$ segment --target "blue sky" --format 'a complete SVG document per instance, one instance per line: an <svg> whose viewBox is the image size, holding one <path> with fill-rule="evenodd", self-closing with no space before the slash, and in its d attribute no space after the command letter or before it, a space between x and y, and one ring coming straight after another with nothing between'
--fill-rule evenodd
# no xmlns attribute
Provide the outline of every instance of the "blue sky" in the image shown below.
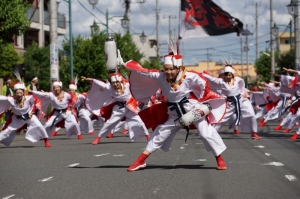
<svg viewBox="0 0 300 199"><path fill-rule="evenodd" d="M256 39L255 28L255 3L258 2L258 41L259 51L269 49L270 31L270 0L251 1L241 0L234 1L232 0L214 0L214 2L235 17L239 19L244 23L245 28L247 23L249 30L254 33L253 36L249 36L249 62L252 63L255 61L256 48L255 50ZM218 61L222 60L222 56L233 59L234 62L238 62L241 60L240 43L240 38L234 33L228 35L200 38L191 38L182 40L181 45L181 55L182 53L185 65L193 64L199 61L206 61L208 51L210 61ZM94 9L87 0L72 0L72 5L73 35L90 36L90 27L95 19L96 23L100 21L105 23L105 13L108 8L109 13L109 17L116 16L123 16L125 12L124 0L99 0ZM131 19L131 33L141 33L143 30L147 36L156 36L156 16L155 14L156 0L145 0L145 3L139 3L140 0L132 0L130 17ZM159 0L158 4L160 20L159 21L159 38L161 45L160 51L163 56L167 53L168 32L169 22L168 16L176 16L171 21L171 30L178 33L179 10L180 0ZM290 30L286 27L292 17L288 13L286 5L290 4L290 0L273 0L273 10L274 22L279 25L280 31L288 31ZM124 33L124 29L121 26L121 18L116 18L109 20L110 32L117 32ZM59 8L59 12L64 13L68 22L68 3L61 1ZM59 37L59 45L60 45L64 37ZM100 25L100 29L104 30L106 26ZM67 25L67 33L66 37L68 37L69 31ZM244 52L244 63L246 54ZM242 37L244 42L246 37Z"/></svg>

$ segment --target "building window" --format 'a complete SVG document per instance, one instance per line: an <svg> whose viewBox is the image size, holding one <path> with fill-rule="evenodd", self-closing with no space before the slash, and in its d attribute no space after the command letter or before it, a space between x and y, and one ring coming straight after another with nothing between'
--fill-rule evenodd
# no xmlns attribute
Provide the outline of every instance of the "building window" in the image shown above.
<svg viewBox="0 0 300 199"><path fill-rule="evenodd" d="M153 48L155 46L157 46L157 41L155 40L149 40L150 44L150 47Z"/></svg>
<svg viewBox="0 0 300 199"><path fill-rule="evenodd" d="M290 42L287 38L285 41L284 39L284 44L290 44Z"/></svg>

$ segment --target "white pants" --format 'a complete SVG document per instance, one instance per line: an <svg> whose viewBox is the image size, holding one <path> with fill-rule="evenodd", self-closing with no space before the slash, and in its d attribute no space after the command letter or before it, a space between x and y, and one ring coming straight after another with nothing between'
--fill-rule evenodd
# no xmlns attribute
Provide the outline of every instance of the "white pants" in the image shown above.
<svg viewBox="0 0 300 199"><path fill-rule="evenodd" d="M5 130L1 131L0 134L0 143L3 143L5 146L9 146L13 140L16 134L16 131L20 128L25 124L27 124L27 129L26 133L25 138L34 143L39 141L39 140L44 138L48 138L46 131L41 123L34 114L32 117L25 121L23 119L19 119L14 115L13 114L12 121Z"/></svg>
<svg viewBox="0 0 300 199"><path fill-rule="evenodd" d="M126 121L120 121L115 127L111 133L113 134L118 131L124 129L128 129L128 125L127 125Z"/></svg>
<svg viewBox="0 0 300 199"><path fill-rule="evenodd" d="M79 115L79 120L80 130L81 130L87 133L94 132L93 123L91 119L92 114L93 115L88 109L82 108L79 110L78 117Z"/></svg>
<svg viewBox="0 0 300 199"><path fill-rule="evenodd" d="M45 128L48 135L50 135L54 130L56 128L55 125L62 120L65 119L65 124L64 122L67 137L71 137L73 135L81 135L80 128L79 130L79 125L77 122L75 116L71 113L73 112L67 111L66 113L62 113L61 116L60 114L52 127L51 129L51 126L54 120L59 113L56 110L51 117L49 119L44 125L44 129Z"/></svg>
<svg viewBox="0 0 300 199"><path fill-rule="evenodd" d="M126 107L119 109L119 105L115 105L112 110L112 114L109 120L105 122L98 135L98 137L105 136L110 133L123 118L126 117L126 122L128 125L129 136L132 141L135 141L144 136L149 134L147 129L146 129L145 125L139 116L139 115L131 111Z"/></svg>
<svg viewBox="0 0 300 199"><path fill-rule="evenodd" d="M274 107L265 114L264 118L265 122L272 120L278 119L282 119L281 113L282 111L282 106L283 100L280 100L275 107Z"/></svg>
<svg viewBox="0 0 300 199"><path fill-rule="evenodd" d="M299 119L300 117L300 109L299 107L296 113L297 114L294 114L290 112L288 114L283 120L280 125L283 126L287 126L287 128L292 129L292 128Z"/></svg>
<svg viewBox="0 0 300 199"><path fill-rule="evenodd" d="M242 131L246 131L257 132L257 122L254 111L252 107L251 102L247 99L240 99L241 118L240 122ZM227 121L231 119L232 115L234 115L236 111L235 110L235 105L229 102L226 109L226 112L223 118L220 123L215 125L216 130L218 131L226 122Z"/></svg>

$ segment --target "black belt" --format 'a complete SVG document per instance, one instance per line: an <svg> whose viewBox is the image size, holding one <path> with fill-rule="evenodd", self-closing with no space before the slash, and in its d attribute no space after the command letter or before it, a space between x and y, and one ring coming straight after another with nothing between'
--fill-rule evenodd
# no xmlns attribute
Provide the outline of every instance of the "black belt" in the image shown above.
<svg viewBox="0 0 300 199"><path fill-rule="evenodd" d="M30 117L28 113L27 113L23 115L16 115L17 119L23 119L25 121L29 119Z"/></svg>
<svg viewBox="0 0 300 199"><path fill-rule="evenodd" d="M178 117L174 122L178 119L182 117L181 116L185 114L186 112L184 108L184 104L189 102L189 100L185 97L179 102L168 102L168 107L171 111L175 110L178 116ZM187 132L185 140L186 143L189 133L189 126L184 126L184 130L185 128Z"/></svg>
<svg viewBox="0 0 300 199"><path fill-rule="evenodd" d="M300 96L296 96L296 99L292 101L292 103L284 109L283 113L284 113L295 104L299 101L300 97ZM286 95L285 97L287 98Z"/></svg>
<svg viewBox="0 0 300 199"><path fill-rule="evenodd" d="M58 114L54 119L51 125L50 129L52 129L52 128L60 115L66 112L67 109L54 109L56 113L57 111L58 113Z"/></svg>
<svg viewBox="0 0 300 199"><path fill-rule="evenodd" d="M281 110L279 114L279 116L280 118L282 114L284 114L287 109L285 108L287 100L288 97L284 95L281 96L281 97L283 101L282 103Z"/></svg>
<svg viewBox="0 0 300 199"><path fill-rule="evenodd" d="M125 102L117 102L117 104L119 107L119 109L125 108L126 104L126 100Z"/></svg>
<svg viewBox="0 0 300 199"><path fill-rule="evenodd" d="M233 96L231 96L227 97L227 101L232 103L233 105L234 103L236 115L235 123L233 124L238 125L240 122L241 112L240 101L239 101L241 97L240 93L239 95Z"/></svg>

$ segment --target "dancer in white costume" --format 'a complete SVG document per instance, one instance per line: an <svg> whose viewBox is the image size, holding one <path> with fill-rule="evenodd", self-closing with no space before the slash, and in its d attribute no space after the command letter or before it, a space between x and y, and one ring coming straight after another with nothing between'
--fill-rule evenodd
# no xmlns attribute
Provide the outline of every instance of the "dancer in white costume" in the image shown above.
<svg viewBox="0 0 300 199"><path fill-rule="evenodd" d="M220 112L220 116L214 115L215 122L222 118L226 105L224 98L214 93L212 93L206 80L199 75L198 73L187 71L185 67L182 67L182 59L181 55L166 55L164 59L164 67L163 71L153 70L146 69L142 67L135 61L130 61L125 64L125 67L131 71L130 78L131 87L130 89L136 99L140 101L144 99L146 104L155 91L160 88L164 97L169 101L167 103L159 104L153 106L158 106L168 104L167 113L167 120L156 127L144 151L132 165L126 170L133 171L146 167L145 159L151 154L160 148L164 151L168 151L172 141L176 134L182 127L175 124L174 120L181 118L182 115L189 112L199 105L204 106L206 105L200 104L198 100L209 100L213 96L221 109L216 111ZM226 148L226 147L217 131L209 124L204 116L204 111L200 111L201 116L196 121L192 122L197 129L207 151L211 151L216 158L217 164L218 164L217 169L222 170L226 170L226 164L221 155L221 154ZM172 51L177 54L177 49ZM147 118L151 120L151 116ZM173 44L173 49L175 48Z"/></svg>
<svg viewBox="0 0 300 199"><path fill-rule="evenodd" d="M129 90L130 86L126 79L125 79L118 73L110 74L111 78L111 83L107 82L107 83L91 78L82 77L83 80L93 82L87 96L85 103L86 103L86 107L94 113L100 115L94 111L106 106L111 105L112 113L108 120L104 123L98 135L92 143L93 145L97 145L100 141L101 137L109 134L121 120L125 117L128 128L130 138L133 142L145 135L147 139L151 138L145 126L138 114L139 110L137 106L137 102L132 96Z"/></svg>
<svg viewBox="0 0 300 199"><path fill-rule="evenodd" d="M27 125L27 129L26 133L25 138L34 143L39 141L39 140L43 139L45 143L45 147L52 147L48 140L48 136L45 130L39 119L40 119L44 116L39 109L39 114L40 118L38 119L36 115L34 114L37 108L41 108L40 104L38 105L36 100L33 96L29 95L25 95L25 88L24 83L20 82L14 85L14 93L13 97L0 96L0 113L1 113L11 107L12 113L11 120L4 128L0 133L0 143L2 143L6 146L10 146L11 143L15 137L17 130L21 128L25 125Z"/></svg>
<svg viewBox="0 0 300 199"><path fill-rule="evenodd" d="M95 115L85 107L84 102L86 98L86 96L80 93L76 92L77 88L77 83L78 81L76 76L73 82L72 80L69 85L69 90L72 95L76 98L76 103L75 101L74 107L76 110L77 114L79 118L79 122L80 130L90 134L90 135L94 135L94 131L92 119L91 118Z"/></svg>
<svg viewBox="0 0 300 199"><path fill-rule="evenodd" d="M50 135L54 130L56 125L63 122L67 137L71 137L73 135L77 135L77 139L82 139L82 136L79 127L79 125L76 119L76 113L74 107L75 101L76 103L76 98L72 95L62 90L62 82L58 81L54 81L56 82L53 82L53 91L48 93L44 92L36 91L29 91L35 96L40 99L43 103L47 104L51 104L53 110L50 117L44 125L48 135Z"/></svg>
<svg viewBox="0 0 300 199"><path fill-rule="evenodd" d="M236 114L236 120L234 121L234 125L238 125L240 121L242 130L251 131L251 138L259 140L262 138L257 135L257 123L256 119L255 114L250 101L245 97L241 94L245 89L245 85L244 81L240 77L234 76L234 70L231 65L227 65L224 69L224 78L222 79L213 77L208 74L204 73L203 74L209 81L219 85L222 90L222 95L226 96L228 102L225 115L220 123L215 125L215 127L218 131L232 116L232 114Z"/></svg>
<svg viewBox="0 0 300 199"><path fill-rule="evenodd" d="M115 126L115 128L105 137L109 138L113 138L113 137L116 132L121 130L122 129L123 129L121 133L124 134L126 134L128 132L127 128L128 130L128 126L125 120L121 121Z"/></svg>

